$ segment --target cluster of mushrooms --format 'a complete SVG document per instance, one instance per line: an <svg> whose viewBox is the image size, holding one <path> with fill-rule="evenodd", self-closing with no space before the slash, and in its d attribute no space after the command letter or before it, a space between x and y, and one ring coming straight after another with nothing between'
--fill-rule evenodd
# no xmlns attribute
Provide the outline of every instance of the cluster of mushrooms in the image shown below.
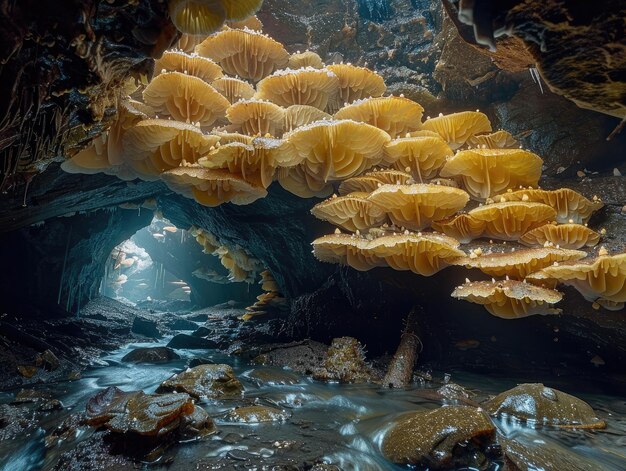
<svg viewBox="0 0 626 471"><path fill-rule="evenodd" d="M65 171L84 173L106 172L124 179L163 180L171 190L209 207L225 203L248 204L267 195L267 188L275 180L288 191L303 198L334 196L314 207L313 214L346 230L313 241L315 255L323 261L348 265L360 271L382 266L429 276L452 264L478 269L500 280L469 282L455 289L453 296L483 305L494 315L507 318L553 313L563 295L554 289L557 282L575 286L593 305L618 310L626 301L626 254L610 255L602 248L592 260L581 249L596 246L601 236L586 225L593 212L603 205L596 197L590 200L569 189L539 190L542 158L522 148L508 131L493 131L487 116L475 110L423 119L423 106L403 96L385 96L386 86L382 77L370 69L342 63L326 65L315 52L289 54L281 44L261 32L263 26L256 17L244 18L258 8L260 1L215 0L209 8L198 2L169 0L170 13L175 24L187 34L156 63L154 79L120 100L116 122L98 140L63 164ZM198 232L218 253L234 280L244 280L257 271L228 251L219 252L219 243ZM480 238L504 241L503 245L490 243L466 253L459 247ZM532 248L506 251L506 241L515 241Z"/></svg>

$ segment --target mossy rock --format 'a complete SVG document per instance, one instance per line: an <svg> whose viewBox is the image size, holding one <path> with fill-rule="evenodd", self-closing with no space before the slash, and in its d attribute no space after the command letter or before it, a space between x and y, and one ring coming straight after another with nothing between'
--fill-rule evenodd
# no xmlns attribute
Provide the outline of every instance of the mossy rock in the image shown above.
<svg viewBox="0 0 626 471"><path fill-rule="evenodd" d="M157 392L184 392L196 398L204 397L215 398L233 398L240 397L243 392L243 387L241 383L235 376L233 370L230 366L223 364L203 364L187 370L179 374L174 375L162 383L157 390Z"/></svg>

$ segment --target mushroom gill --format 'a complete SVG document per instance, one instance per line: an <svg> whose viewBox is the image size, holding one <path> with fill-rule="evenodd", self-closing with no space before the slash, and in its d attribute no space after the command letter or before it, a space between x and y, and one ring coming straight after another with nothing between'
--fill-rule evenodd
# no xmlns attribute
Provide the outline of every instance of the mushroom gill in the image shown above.
<svg viewBox="0 0 626 471"><path fill-rule="evenodd" d="M255 98L267 100L285 107L293 105L305 105L312 106L321 110L325 109L330 98L338 92L338 80L335 74L325 69L317 69L310 67L295 70L289 69L279 70L261 80L257 85L257 91Z"/></svg>
<svg viewBox="0 0 626 471"><path fill-rule="evenodd" d="M291 105L285 110L284 123L283 128L285 132L289 132L299 127L308 125L316 121L327 119L331 119L330 115L314 107L306 105Z"/></svg>
<svg viewBox="0 0 626 471"><path fill-rule="evenodd" d="M386 97L368 98L358 100L342 108L334 114L336 119L348 119L369 124L385 131L393 138L421 128L421 120L423 112L422 106L415 102L403 97L390 96Z"/></svg>
<svg viewBox="0 0 626 471"><path fill-rule="evenodd" d="M284 120L285 110L272 102L254 99L242 100L230 106L226 112L226 116L231 123L240 127L245 134L252 135L264 135L281 136Z"/></svg>
<svg viewBox="0 0 626 471"><path fill-rule="evenodd" d="M432 222L449 217L466 206L470 196L463 190L447 186L426 184L393 185L385 184L370 194L368 199L385 209L391 220L396 226L416 230L420 230L430 226Z"/></svg>
<svg viewBox="0 0 626 471"><path fill-rule="evenodd" d="M388 184L405 185L412 181L411 175L402 171L384 169L386 170L374 170L362 175L350 178L343 181L340 185L338 191L340 195L346 195L353 192L358 192L371 193L384 184Z"/></svg>
<svg viewBox="0 0 626 471"><path fill-rule="evenodd" d="M324 182L309 174L305 166L301 164L291 168L279 168L277 174L277 179L281 187L295 195L304 198L325 198L333 193L333 188L332 184Z"/></svg>
<svg viewBox="0 0 626 471"><path fill-rule="evenodd" d="M256 82L287 65L289 54L280 43L256 31L231 29L222 31L206 38L203 42L196 47L196 52L200 55L210 58L219 64L227 74Z"/></svg>
<svg viewBox="0 0 626 471"><path fill-rule="evenodd" d="M469 137L466 143L469 147L486 148L519 148L520 146L519 142L508 132L503 130L500 130L492 133L473 135Z"/></svg>
<svg viewBox="0 0 626 471"><path fill-rule="evenodd" d="M166 72L154 78L143 92L144 101L153 108L157 115L169 116L178 121L190 123L198 123L203 127L209 127L217 120L224 117L230 103L210 85L200 78L178 72Z"/></svg>
<svg viewBox="0 0 626 471"><path fill-rule="evenodd" d="M437 117L427 119L422 125L422 129L435 132L443 138L454 151L464 145L470 137L476 134L492 132L490 121L484 113L469 111L464 112L454 113L446 115L441 114Z"/></svg>
<svg viewBox="0 0 626 471"><path fill-rule="evenodd" d="M333 224L351 232L362 231L367 231L369 228L379 226L387 221L387 216L385 210L381 207L367 198L368 194L359 192L339 197L335 196L315 205L311 210L312 214L319 219L331 222Z"/></svg>
<svg viewBox="0 0 626 471"><path fill-rule="evenodd" d="M453 155L453 153L449 146L439 137L406 137L393 140L385 146L385 161L398 170L404 170L410 173L417 182L424 183L424 180L428 180L434 178L445 163L447 159Z"/></svg>
<svg viewBox="0 0 626 471"><path fill-rule="evenodd" d="M452 297L483 305L490 314L505 319L513 319L536 315L560 314L561 310L551 307L562 299L562 294L557 291L540 287L524 282L512 280L504 281L482 281L468 282L456 288L452 293Z"/></svg>
<svg viewBox="0 0 626 471"><path fill-rule="evenodd" d="M433 229L456 239L462 244L466 244L477 238L482 237L485 230L486 222L482 220L476 219L466 213L460 213L449 218L437 221L433 221L432 226Z"/></svg>
<svg viewBox="0 0 626 471"><path fill-rule="evenodd" d="M521 149L488 149L483 148L458 151L455 155L447 160L440 173L441 177L460 177L466 190L474 197L480 200L484 200L508 189L516 188L520 186L537 186L541 173L542 159L535 154Z"/></svg>
<svg viewBox="0 0 626 471"><path fill-rule="evenodd" d="M160 59L155 62L155 76L165 72L178 72L195 76L203 80L208 83L210 83L219 78L223 77L223 72L221 67L210 59L198 55L194 53L190 54L180 51L165 51Z"/></svg>
<svg viewBox="0 0 626 471"><path fill-rule="evenodd" d="M314 254L317 259L323 262L332 263L349 266L359 271L367 271L373 268L386 266L386 262L382 259L374 256L366 250L370 242L366 239L358 236L340 233L323 236L313 241L312 245Z"/></svg>
<svg viewBox="0 0 626 471"><path fill-rule="evenodd" d="M555 190L547 190L532 188L510 191L494 197L494 201L527 201L544 203L554 208L557 212L556 222L565 224L569 223L586 224L589 220L594 212L602 208L604 205L595 195L592 201L588 199L579 193L569 188L562 188Z"/></svg>
<svg viewBox="0 0 626 471"><path fill-rule="evenodd" d="M475 220L483 221L485 225L482 236L490 238L511 241L517 240L526 232L554 220L557 212L550 206L540 203L516 202L506 202L504 203L497 203L480 206L470 211L468 215Z"/></svg>
<svg viewBox="0 0 626 471"><path fill-rule="evenodd" d="M208 35L218 30L222 25L226 19L226 13L221 0L169 0L168 5L170 18L177 29L184 33L191 35Z"/></svg>
<svg viewBox="0 0 626 471"><path fill-rule="evenodd" d="M580 249L584 247L594 247L600 240L601 235L597 232L581 224L568 223L566 224L545 224L527 232L520 238L520 242L528 246L544 246L548 244L570 249Z"/></svg>
<svg viewBox="0 0 626 471"><path fill-rule="evenodd" d="M230 28L237 29L249 29L255 31L263 31L263 24L257 16L248 16L250 17L240 20L228 20L225 22L225 26Z"/></svg>
<svg viewBox="0 0 626 471"><path fill-rule="evenodd" d="M509 277L516 280L522 280L530 274L555 263L570 260L578 260L584 258L588 253L576 250L563 249L554 247L546 247L544 248L525 249L508 252L481 254L477 256L464 257L455 261L455 265L463 266L469 269L476 268L480 270L484 273L496 277Z"/></svg>
<svg viewBox="0 0 626 471"><path fill-rule="evenodd" d="M354 101L372 97L376 98L382 96L386 90L386 86L382 77L375 72L365 67L360 67L349 64L333 64L326 67L339 78L339 92L335 98L329 102L328 109L328 113L335 113L343 106L353 103Z"/></svg>
<svg viewBox="0 0 626 471"><path fill-rule="evenodd" d="M247 100L252 98L255 92L254 88L248 83L242 80L230 77L222 77L211 82L211 85L232 104L236 103L240 100Z"/></svg>
<svg viewBox="0 0 626 471"><path fill-rule="evenodd" d="M312 51L307 51L301 52L303 53L298 52L291 55L288 62L287 67L294 70L302 68L310 67L316 69L320 69L324 68L324 64L320 56L316 53Z"/></svg>

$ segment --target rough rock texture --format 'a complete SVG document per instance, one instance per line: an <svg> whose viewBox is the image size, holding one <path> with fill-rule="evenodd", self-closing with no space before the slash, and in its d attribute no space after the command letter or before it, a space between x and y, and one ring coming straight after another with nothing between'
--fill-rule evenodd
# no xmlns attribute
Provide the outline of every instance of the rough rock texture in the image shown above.
<svg viewBox="0 0 626 471"><path fill-rule="evenodd" d="M217 398L233 398L240 397L243 391L243 387L239 380L235 377L231 367L223 364L203 364L195 367L173 376L162 383L157 390L160 392L184 392L196 398L204 397Z"/></svg>
<svg viewBox="0 0 626 471"><path fill-rule="evenodd" d="M121 360L122 362L137 363L162 363L181 358L173 349L166 347L144 347L142 348L136 348L124 356Z"/></svg>

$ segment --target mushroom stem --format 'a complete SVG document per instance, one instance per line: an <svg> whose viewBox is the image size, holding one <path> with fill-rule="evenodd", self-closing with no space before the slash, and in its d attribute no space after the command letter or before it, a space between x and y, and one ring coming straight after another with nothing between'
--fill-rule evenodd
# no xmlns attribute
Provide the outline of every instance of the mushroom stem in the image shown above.
<svg viewBox="0 0 626 471"><path fill-rule="evenodd" d="M422 309L416 306L409 313L406 319L405 327L401 335L400 342L383 380L383 387L394 388L403 388L408 386L411 382L415 363L417 359L418 351L418 345L422 349L422 343L419 337L419 328L417 318Z"/></svg>

